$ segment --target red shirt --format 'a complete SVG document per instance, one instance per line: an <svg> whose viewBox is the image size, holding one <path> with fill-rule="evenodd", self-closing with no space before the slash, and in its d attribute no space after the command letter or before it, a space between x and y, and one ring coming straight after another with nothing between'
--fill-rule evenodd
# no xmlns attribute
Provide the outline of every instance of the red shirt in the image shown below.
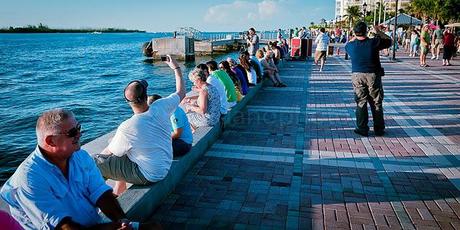
<svg viewBox="0 0 460 230"><path fill-rule="evenodd" d="M455 39L453 34L451 33L445 33L444 36L443 40L443 44L446 46L454 46L454 39Z"/></svg>

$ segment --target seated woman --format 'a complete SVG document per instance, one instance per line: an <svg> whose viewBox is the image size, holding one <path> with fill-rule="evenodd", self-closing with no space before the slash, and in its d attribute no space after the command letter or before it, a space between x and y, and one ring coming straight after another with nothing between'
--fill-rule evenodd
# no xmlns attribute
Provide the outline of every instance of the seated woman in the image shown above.
<svg viewBox="0 0 460 230"><path fill-rule="evenodd" d="M246 95L249 89L248 85L247 74L246 69L245 71L244 67L239 64L233 59L229 57L228 56L227 61L231 67L231 70L235 73L239 80L241 84L242 94L245 95Z"/></svg>
<svg viewBox="0 0 460 230"><path fill-rule="evenodd" d="M252 65L249 60L251 58L244 53L240 53L239 59L240 63L244 68L247 74L248 80L248 85L251 86L255 86L257 83L257 76L253 66Z"/></svg>
<svg viewBox="0 0 460 230"><path fill-rule="evenodd" d="M219 122L220 116L220 100L219 95L215 87L207 83L206 82L206 75L204 71L200 69L196 68L190 72L189 77L190 81L194 84L195 89L198 93L198 97L196 101L193 101L189 103L186 102L185 106L186 114L191 126L193 133L198 127L207 126L213 126Z"/></svg>
<svg viewBox="0 0 460 230"><path fill-rule="evenodd" d="M219 69L223 70L229 75L232 80L233 84L234 84L237 95L237 102L241 101L242 97L243 98L241 82L240 81L236 74L231 70L230 64L226 61L223 61L219 63Z"/></svg>

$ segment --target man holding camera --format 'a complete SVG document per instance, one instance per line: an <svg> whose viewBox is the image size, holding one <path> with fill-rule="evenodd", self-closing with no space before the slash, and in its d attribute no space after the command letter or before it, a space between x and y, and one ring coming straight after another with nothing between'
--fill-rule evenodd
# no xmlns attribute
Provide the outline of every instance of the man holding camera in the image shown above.
<svg viewBox="0 0 460 230"><path fill-rule="evenodd" d="M379 27L374 27L375 38L367 38L367 26L365 22L358 22L354 28L355 37L344 47L351 58L352 64L352 80L355 96L355 100L357 105L356 110L356 117L357 127L354 132L363 136L368 136L369 127L368 126L368 116L367 103L369 103L371 108L374 125L374 131L376 136L383 136L385 127L384 122L383 108L382 104L384 95L381 77L385 74L381 65L379 55L379 51L390 47L391 43L391 38L380 31Z"/></svg>
<svg viewBox="0 0 460 230"><path fill-rule="evenodd" d="M251 56L255 56L256 53L259 48L259 38L254 28L250 28L248 32L247 42L248 46L248 51L250 55Z"/></svg>

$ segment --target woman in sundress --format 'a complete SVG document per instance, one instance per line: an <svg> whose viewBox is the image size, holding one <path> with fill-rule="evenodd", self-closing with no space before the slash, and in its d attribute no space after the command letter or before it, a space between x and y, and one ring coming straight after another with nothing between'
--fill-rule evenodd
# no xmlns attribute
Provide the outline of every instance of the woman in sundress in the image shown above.
<svg viewBox="0 0 460 230"><path fill-rule="evenodd" d="M195 131L197 127L208 126L212 126L216 125L219 121L220 117L220 100L218 92L216 88L206 82L206 75L204 71L197 68L190 72L189 77L190 81L194 84L195 91L198 92L198 97L194 100L190 100L186 102L185 107L187 113L187 117L191 125L193 131Z"/></svg>

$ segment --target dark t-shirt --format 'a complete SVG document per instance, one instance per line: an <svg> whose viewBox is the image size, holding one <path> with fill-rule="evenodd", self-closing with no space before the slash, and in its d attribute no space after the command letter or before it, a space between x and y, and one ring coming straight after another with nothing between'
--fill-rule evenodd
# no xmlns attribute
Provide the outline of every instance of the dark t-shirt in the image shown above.
<svg viewBox="0 0 460 230"><path fill-rule="evenodd" d="M356 39L346 44L345 48L347 52L351 58L352 64L352 72L369 73L378 73L382 70L379 55L379 51L386 48L390 47L391 43L391 39L383 39L377 36L373 38L367 38L363 40Z"/></svg>

